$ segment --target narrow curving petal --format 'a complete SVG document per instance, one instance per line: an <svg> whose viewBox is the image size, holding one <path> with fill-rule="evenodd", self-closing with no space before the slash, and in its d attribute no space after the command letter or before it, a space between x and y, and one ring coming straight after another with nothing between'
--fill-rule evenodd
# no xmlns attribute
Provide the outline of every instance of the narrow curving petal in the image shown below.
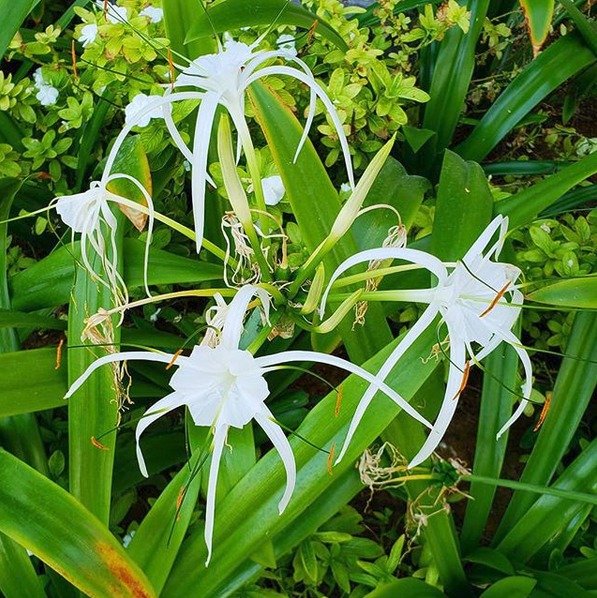
<svg viewBox="0 0 597 598"><path fill-rule="evenodd" d="M518 338L510 331L504 332L500 330L499 334L505 342L511 345L519 357L523 366L525 373L525 380L522 387L522 391L523 397L514 413L507 421L497 433L496 439L499 439L522 414L528 403L532 390L532 366L530 358L527 351L521 346Z"/></svg>
<svg viewBox="0 0 597 598"><path fill-rule="evenodd" d="M154 353L146 351L130 351L126 352L119 352L103 356L95 360L75 381L69 389L64 398L68 399L76 392L95 370L106 364L130 360L141 360L165 363L167 364L171 362L174 356L167 353ZM177 360L178 364L187 358L180 355Z"/></svg>
<svg viewBox="0 0 597 598"><path fill-rule="evenodd" d="M269 438L279 454L285 468L287 481L285 490L278 506L280 515L284 511L289 502L294 490L296 482L296 466L294 456L289 442L281 428L275 421L274 416L264 404L262 410L255 415L255 419Z"/></svg>
<svg viewBox="0 0 597 598"><path fill-rule="evenodd" d="M149 477L141 449L140 444L140 438L145 429L162 416L180 406L184 404L183 400L178 393L173 392L158 401L153 405L144 413L135 430L136 448L136 453L140 470L144 477Z"/></svg>
<svg viewBox="0 0 597 598"><path fill-rule="evenodd" d="M257 293L257 288L251 285L243 285L238 291L228 306L226 317L221 334L220 345L228 349L237 349L239 345L240 340L243 330L243 321L250 302Z"/></svg>
<svg viewBox="0 0 597 598"><path fill-rule="evenodd" d="M112 173L112 169L118 153L127 136L138 122L139 117L126 122L113 144L106 161L102 178L102 184L105 189L105 180ZM158 108L169 104L175 101L186 100L194 100L201 99L203 94L199 92L180 92L169 94L159 97L152 98L152 101L147 103L146 108L141 116L154 111Z"/></svg>
<svg viewBox="0 0 597 598"><path fill-rule="evenodd" d="M404 248L395 248L390 247L367 250L355 254L341 263L334 272L322 297L319 312L320 318L324 315L327 299L333 284L342 274L351 268L361 263L375 260L396 259L404 260L421 266L427 269L437 277L440 285L444 282L448 276L447 270L443 263L436 257L420 250ZM430 303L432 298L432 290L430 290Z"/></svg>
<svg viewBox="0 0 597 598"><path fill-rule="evenodd" d="M468 264L472 260L482 254L493 237L499 229L500 233L497 241L494 245L487 253L486 257L490 257L498 254L503 244L508 224L508 218L500 215L493 219L465 254L462 261Z"/></svg>
<svg viewBox="0 0 597 598"><path fill-rule="evenodd" d="M276 354L263 356L256 358L256 361L260 367L266 368L271 367L285 363L293 362L312 361L329 365L342 369L356 375L369 382L370 382L374 395L376 391L382 391L402 409L418 421L429 428L433 426L421 415L404 399L395 391L386 384L377 376L369 372L361 367L341 358L323 353L312 351L287 351Z"/></svg>
<svg viewBox="0 0 597 598"><path fill-rule="evenodd" d="M465 370L466 354L466 347L458 338L454 330L449 328L450 348L450 364L447 384L442 404L434 426L422 447L408 465L411 469L417 466L431 456L444 436L456 410L462 389L461 387Z"/></svg>
<svg viewBox="0 0 597 598"><path fill-rule="evenodd" d="M193 156L191 178L191 184L193 213L196 238L196 249L198 254L202 246L205 220L205 203L207 172L207 161L212 128L220 98L219 94L211 93L205 93L198 111L193 144Z"/></svg>
<svg viewBox="0 0 597 598"><path fill-rule="evenodd" d="M324 105L328 112L336 130L344 158L347 171L348 181L354 191L355 185L354 174L348 141L338 114L333 103L311 74L307 74L293 67L280 65L262 68L247 79L247 86L261 78L268 76L285 75L295 78L304 83L315 92Z"/></svg>
<svg viewBox="0 0 597 598"><path fill-rule="evenodd" d="M402 340L393 351L375 376L379 380L384 380L388 376L399 360L406 352L417 338L422 334L433 321L437 315L439 309L434 305L430 305L407 333ZM378 389L371 385L366 391L360 401L351 421L343 446L337 459L336 464L340 462L344 456L355 432L365 412L375 395ZM410 404L406 403L409 407L405 410L401 402L396 403L413 417L431 429L433 426L414 409Z"/></svg>
<svg viewBox="0 0 597 598"><path fill-rule="evenodd" d="M228 430L228 426L216 426L214 434L213 449L209 474L206 502L205 527L204 536L208 552L205 566L208 566L211 559L212 552L213 536L215 513L215 501L216 497L217 481L221 458Z"/></svg>

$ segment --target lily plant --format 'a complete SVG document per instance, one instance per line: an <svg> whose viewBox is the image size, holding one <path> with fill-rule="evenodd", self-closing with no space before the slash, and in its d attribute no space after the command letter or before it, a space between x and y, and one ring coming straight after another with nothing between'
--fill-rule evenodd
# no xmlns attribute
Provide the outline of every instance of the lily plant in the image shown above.
<svg viewBox="0 0 597 598"><path fill-rule="evenodd" d="M479 363L504 341L514 348L522 363L525 374L521 400L513 415L504 423L497 435L498 439L524 411L532 390L532 371L530 357L512 330L521 310L524 295L514 286L521 274L521 270L510 264L493 261L501 252L509 223L507 217L497 216L487 227L469 249L463 259L453 264L445 264L433 255L419 250L404 248L379 248L359 252L343 262L334 273L322 298L320 310L322 316L332 286L339 276L357 264L373 261L398 259L406 261L428 270L438 280L433 288L377 292L361 295L361 299L384 299L422 303L428 306L421 316L396 347L378 372L377 377L384 380L412 344L439 316L446 327L449 346L449 370L443 401L435 423L425 443L409 464L411 468L425 461L435 450L445 433L456 410L461 392L465 388L471 363ZM377 390L371 386L361 399L351 422L344 444L336 462L342 459L361 419ZM499 238L490 244L497 232ZM473 348L474 344L479 345L478 351Z"/></svg>
<svg viewBox="0 0 597 598"><path fill-rule="evenodd" d="M147 410L136 428L137 456L140 469L144 476L149 476L140 446L140 435L157 419L179 407L186 406L195 425L209 427L213 433L212 452L206 500L206 523L204 536L208 551L206 564L210 562L212 551L217 481L220 462L230 427L242 428L255 420L267 435L279 453L286 471L287 485L278 505L280 514L286 508L293 492L296 478L296 467L290 444L265 402L270 392L264 376L286 363L312 361L336 367L357 375L369 382L372 388L383 392L419 421L431 429L432 425L380 379L362 368L336 356L313 351L289 351L256 357L251 352L240 348L244 317L254 296L259 298L267 321L270 299L264 289L247 284L240 288L228 305L220 296L208 316L212 332L204 337L202 343L194 347L188 356L148 351L119 352L98 358L72 385L64 398L69 398L80 388L94 371L106 364L130 360L141 360L161 363L178 368L169 381L173 392L160 400Z"/></svg>

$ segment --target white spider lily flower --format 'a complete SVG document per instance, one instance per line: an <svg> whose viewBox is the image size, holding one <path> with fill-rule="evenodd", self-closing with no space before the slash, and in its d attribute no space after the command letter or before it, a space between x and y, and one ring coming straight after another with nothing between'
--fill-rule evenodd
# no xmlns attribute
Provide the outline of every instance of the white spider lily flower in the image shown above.
<svg viewBox="0 0 597 598"><path fill-rule="evenodd" d="M148 270L149 248L154 224L153 205L151 197L141 183L129 175L119 173L108 177L100 182L92 182L88 191L72 195L56 197L52 203L61 219L71 229L72 237L76 233L81 234L81 259L84 266L93 278L111 290L115 304L118 305L126 303L128 296L127 288L118 270L118 255L116 241L117 220L111 210L110 202L134 210L139 207L137 203L108 191L107 186L110 182L119 179L126 179L133 183L141 192L147 202L149 216L148 221L148 232L145 246L144 269L144 280L146 293L150 295L148 284ZM90 247L99 257L105 274L105 278L93 267L88 252Z"/></svg>
<svg viewBox="0 0 597 598"><path fill-rule="evenodd" d="M243 150L249 163L254 157L254 150L244 111L246 91L252 83L267 76L290 76L309 86L311 96L306 125L295 155L295 160L306 140L315 115L316 99L320 99L327 110L338 135L345 160L350 184L354 189L354 178L348 142L340 119L332 102L315 79L308 66L291 52L282 48L269 51L256 51L259 40L250 46L233 40L227 40L217 53L201 56L190 63L175 80L174 87L186 87L199 89L203 95L197 115L192 153L192 197L197 239L203 236L204 220L205 186L207 175L207 164L209 141L218 107L223 106L230 115L237 131L239 151ZM274 58L281 58L296 64L299 68L283 65L261 66ZM253 184L262 186L258 180Z"/></svg>
<svg viewBox="0 0 597 598"><path fill-rule="evenodd" d="M97 37L98 33L98 27L96 23L87 24L82 27L78 40L83 46L85 48L94 42Z"/></svg>
<svg viewBox="0 0 597 598"><path fill-rule="evenodd" d="M321 314L332 284L343 272L360 263L372 260L398 259L411 262L429 270L438 280L433 288L396 292L396 300L426 303L428 307L394 350L377 374L383 381L418 336L424 332L439 314L446 325L448 333L450 366L444 399L434 426L424 445L408 466L415 467L429 457L441 441L455 412L460 394L466 384L470 362L478 362L488 355L502 342L510 344L519 356L525 372L525 379L522 386L522 399L514 413L496 435L498 439L523 412L532 391L532 370L529 355L511 330L521 311L523 294L513 285L522 273L518 268L510 264L491 261L499 255L507 231L508 219L498 215L487 227L460 261L448 268L437 258L423 251L403 248L381 248L360 252L342 263L334 274L322 299ZM357 427L376 390L370 387L359 403L337 462L342 458ZM487 249L492 237L499 231L498 241ZM472 347L474 342L481 347L476 354Z"/></svg>
<svg viewBox="0 0 597 598"><path fill-rule="evenodd" d="M334 366L358 375L408 409L413 409L395 392L369 372L338 357L311 351L290 351L255 358L249 351L239 349L245 314L253 297L258 296L267 313L269 297L264 290L250 285L242 286L223 313L220 301L216 310L222 324L217 346L196 345L189 356L182 356L144 351L123 352L107 355L96 360L72 385L65 398L72 396L95 370L105 364L134 359L174 365L177 369L170 381L172 392L149 408L136 428L137 454L140 469L144 476L148 474L139 443L143 431L161 416L181 406L186 406L195 425L210 427L213 433L212 456L208 478L206 509L205 541L208 551L206 566L211 559L215 511L216 487L221 458L229 428L242 428L254 420L260 425L278 452L286 471L287 483L278 505L280 514L286 507L293 492L296 480L296 466L290 444L271 412L265 404L269 391L264 375L282 364L309 360ZM429 427L429 422L417 415L419 420Z"/></svg>
<svg viewBox="0 0 597 598"><path fill-rule="evenodd" d="M147 17L151 23L156 24L162 21L163 17L163 9L151 6L147 6L147 7L140 11L139 15L142 16Z"/></svg>

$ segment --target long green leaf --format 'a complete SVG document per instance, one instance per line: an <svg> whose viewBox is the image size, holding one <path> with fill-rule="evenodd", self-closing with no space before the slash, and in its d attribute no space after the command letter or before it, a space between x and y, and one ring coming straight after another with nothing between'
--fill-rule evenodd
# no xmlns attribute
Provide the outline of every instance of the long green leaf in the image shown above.
<svg viewBox="0 0 597 598"><path fill-rule="evenodd" d="M475 65L476 57L476 47L482 28L489 4L489 0L471 0L467 6L471 13L471 23L469 31L465 34L457 27L451 28L441 42L433 73L433 77L429 92L431 99L426 105L423 128L436 131L437 147L438 152L449 146L460 117ZM466 156L471 159L479 159L474 156Z"/></svg>
<svg viewBox="0 0 597 598"><path fill-rule="evenodd" d="M436 208L431 245L432 252L444 261L453 261L462 258L466 252L489 222L492 214L493 201L486 177L480 165L474 162L467 162L449 150L445 152L437 194Z"/></svg>
<svg viewBox="0 0 597 598"><path fill-rule="evenodd" d="M551 45L523 70L519 76L504 90L466 140L455 149L464 158L480 161L541 101L571 77L594 62L596 57L577 36L571 34L559 39Z"/></svg>
<svg viewBox="0 0 597 598"><path fill-rule="evenodd" d="M520 480L521 482L539 485L548 485L574 434L592 396L597 379L597 346L594 341L597 336L597 313L581 312L576 315L566 350L566 356L561 365L556 382L551 405ZM526 492L516 491L513 496L497 530L496 541L504 538L529 509L536 500L536 495Z"/></svg>
<svg viewBox="0 0 597 598"><path fill-rule="evenodd" d="M51 317L2 309L0 312L0 328L10 327L15 328L38 328L52 330L64 330L66 327L66 321Z"/></svg>
<svg viewBox="0 0 597 598"><path fill-rule="evenodd" d="M276 25L291 25L310 30L316 24L316 33L321 35L345 52L348 48L344 39L327 23L303 7L287 0L254 0L250 3L243 0L225 0L210 8L206 13L195 10L195 14L187 33L185 43L212 36L216 33L220 33L241 28L276 23Z"/></svg>
<svg viewBox="0 0 597 598"><path fill-rule="evenodd" d="M20 545L3 534L0 534L0 592L7 598L21 598L24 596L34 598L43 598L46 596L40 579L37 575L32 562L25 549Z"/></svg>
<svg viewBox="0 0 597 598"><path fill-rule="evenodd" d="M499 478L504 459L507 443L507 433L496 441L496 434L511 414L513 395L510 389L515 388L518 368L518 357L513 348L504 343L485 360L483 384L473 470L476 475ZM491 510L496 488L477 482L473 482L467 494L472 498L467 503L464 521L460 536L463 553L466 555L477 547L481 538Z"/></svg>
<svg viewBox="0 0 597 598"><path fill-rule="evenodd" d="M13 296L12 307L21 311L51 308L68 303L73 285L75 270L72 256L79 257L79 246L78 242L73 245L68 245L57 250L30 267L12 277L10 281ZM199 283L220 280L222 276L222 267L215 264L187 258L161 250L150 250L148 279L150 285L193 283ZM123 244L124 260L124 279L129 289L143 286L143 266L144 244L135 239L125 239Z"/></svg>
<svg viewBox="0 0 597 598"><path fill-rule="evenodd" d="M201 55L217 51L216 41L208 37L188 43L185 42L189 25L196 19L198 14L203 10L204 0L163 0L162 5L164 13L164 19L165 27L172 51L189 59L194 59Z"/></svg>
<svg viewBox="0 0 597 598"><path fill-rule="evenodd" d="M29 413L16 415L6 413L6 417L0 417L0 445L43 473L47 471L46 455L35 416ZM0 578L0 587L5 594L10 595L18 585L31 588L35 594L35 589L39 584L35 572L31 567L25 551L7 538L0 535L0 561L13 562L11 566L5 567L0 563L4 571ZM11 299L8 287L6 254L7 250L8 224L7 222L15 196L21 187L22 182L16 179L1 179L0 184L0 223L0 260L0 309L11 310ZM13 326L9 323L0 327L0 354L9 354L19 349L18 337ZM21 388L24 380L29 380L30 370L23 370L21 374ZM15 374L12 372L3 374L5 378Z"/></svg>
<svg viewBox="0 0 597 598"><path fill-rule="evenodd" d="M597 172L597 152L586 157L554 174L506 199L495 203L494 212L505 215L509 217L509 228L513 228L530 223L537 215L556 201L572 188Z"/></svg>
<svg viewBox="0 0 597 598"><path fill-rule="evenodd" d="M554 9L555 0L520 0L521 7L522 6L530 36L534 55L536 56L543 45L550 31Z"/></svg>
<svg viewBox="0 0 597 598"><path fill-rule="evenodd" d="M2 27L0 27L0 60L2 59L7 49L10 42L22 24L25 19L31 11L39 2L39 0L0 0L0 15L2 15Z"/></svg>
<svg viewBox="0 0 597 598"><path fill-rule="evenodd" d="M279 516L277 505L285 483L284 471L277 454L273 451L264 456L236 486L218 507L216 515L213 559L210 567L206 570L202 565L206 554L202 536L198 529L183 545L179 557L164 589L164 598L189 595L199 586L204 595L213 595L214 589L269 537L284 533L285 528L295 524L313 501L327 490L342 473L351 469L362 452L395 416L398 410L394 404L379 395L371 404L356 433L343 461L333 469L332 476L326 472L328 455L294 436L291 441L298 469L298 477L295 492L285 512ZM343 383L343 405L338 417L334 417L336 393L332 392L311 411L297 432L316 446L326 449L343 442L349 423L357 403L366 388L366 384L352 376ZM399 366L393 371L386 381L407 399L415 393L434 368L434 364L422 363L419 355L427 354L434 341L433 330L417 339ZM377 371L398 340L383 350L366 364L367 370Z"/></svg>
<svg viewBox="0 0 597 598"><path fill-rule="evenodd" d="M0 471L3 479L11 482L0 484L0 531L19 542L89 596L116 596L140 598L150 598L157 595L143 574L127 555L122 547L110 532L70 494L8 453L0 449Z"/></svg>
<svg viewBox="0 0 597 598"><path fill-rule="evenodd" d="M313 252L327 236L340 210L340 201L323 165L311 143L307 141L295 164L293 159L301 134L301 126L290 110L262 85L257 84L252 86L250 97L259 123L265 135L273 157L282 179L305 245ZM380 306L370 305L365 325L351 332L352 325L345 320L339 329L351 359L358 363L365 361L391 340L391 334ZM347 233L323 262L330 274L340 262L356 252L356 245Z"/></svg>
<svg viewBox="0 0 597 598"><path fill-rule="evenodd" d="M5 417L37 411L65 405L63 398L67 388L64 369L55 370L56 354L55 349L44 349L25 351L19 351L0 355L0 368L3 378L0 396L0 417Z"/></svg>
<svg viewBox="0 0 597 598"><path fill-rule="evenodd" d="M576 516L578 512L584 510L584 504L575 502L573 498L561 498L543 495L525 512L514 526L506 528L507 532L497 546L498 550L503 553L514 561L523 563L527 561L549 541L555 537ZM557 489L582 492L591 494L597 492L597 479L594 471L595 459L597 459L597 440L594 440L564 471L554 485Z"/></svg>
<svg viewBox="0 0 597 598"><path fill-rule="evenodd" d="M527 298L532 301L556 306L564 308L597 309L597 276L588 276L590 277L573 278L560 281L556 283L545 286L529 294Z"/></svg>

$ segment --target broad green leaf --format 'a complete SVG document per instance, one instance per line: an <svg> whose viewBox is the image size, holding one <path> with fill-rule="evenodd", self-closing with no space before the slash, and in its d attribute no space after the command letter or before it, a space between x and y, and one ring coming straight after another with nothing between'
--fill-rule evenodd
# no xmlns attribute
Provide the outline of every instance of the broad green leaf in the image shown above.
<svg viewBox="0 0 597 598"><path fill-rule="evenodd" d="M483 565L490 568L508 575L515 575L515 569L513 565L506 556L496 550L486 547L478 547L472 552L468 554L465 559L468 562Z"/></svg>
<svg viewBox="0 0 597 598"><path fill-rule="evenodd" d="M484 172L478 163L465 161L456 154L447 150L444 157L437 194L436 209L431 244L432 252L442 260L451 261L461 259L490 221L493 207L493 199Z"/></svg>
<svg viewBox="0 0 597 598"><path fill-rule="evenodd" d="M386 204L392 206L399 212L401 222L408 230L412 225L416 214L426 192L431 186L428 180L422 177L408 175L403 166L396 160L390 156L386 161L367 195L363 207ZM381 246L388 234L389 229L398 224L398 219L392 211L383 206L373 211L360 216L353 224L354 236L357 242L359 250L368 249Z"/></svg>
<svg viewBox="0 0 597 598"><path fill-rule="evenodd" d="M17 328L37 328L53 330L62 330L66 329L66 321L48 316L44 316L2 309L0 312L0 328L10 327Z"/></svg>
<svg viewBox="0 0 597 598"><path fill-rule="evenodd" d="M251 87L250 96L257 119L264 133L283 182L304 242L310 251L314 251L328 235L341 208L338 196L321 161L309 139L305 144L295 163L294 157L302 132L301 125L287 107L282 104L262 85L256 84ZM363 362L391 340L391 334L380 306L370 304L365 325L352 331L352 324L345 319L339 328L351 359L358 363ZM324 261L327 272L331 273L345 259L358 250L350 234L346 234Z"/></svg>
<svg viewBox="0 0 597 598"><path fill-rule="evenodd" d="M8 453L0 449L0 469L3 479L11 482L0 484L0 531L17 541L89 596L118 596L136 598L151 598L157 595L143 574L127 555L117 539L88 511L69 493Z"/></svg>
<svg viewBox="0 0 597 598"><path fill-rule="evenodd" d="M554 10L555 0L519 0L524 13L526 23L529 30L534 56L537 56L546 39L549 34Z"/></svg>
<svg viewBox="0 0 597 598"><path fill-rule="evenodd" d="M592 590L597 589L597 557L593 556L561 567L557 569L557 573L574 581L587 589Z"/></svg>
<svg viewBox="0 0 597 598"><path fill-rule="evenodd" d="M587 277L566 279L543 287L527 295L527 299L533 301L570 309L597 309L597 276L589 276Z"/></svg>
<svg viewBox="0 0 597 598"><path fill-rule="evenodd" d="M559 39L552 44L524 69L501 94L486 113L467 139L455 149L464 158L480 161L541 101L571 77L597 60L592 51L573 33Z"/></svg>
<svg viewBox="0 0 597 598"><path fill-rule="evenodd" d="M593 394L597 378L597 345L594 340L597 336L597 314L589 312L580 312L576 315L566 348L566 355L558 373L550 406L520 480L521 482L538 485L548 485L567 449L583 416ZM537 499L537 495L517 490L510 501L496 534L497 541L504 537L525 514Z"/></svg>
<svg viewBox="0 0 597 598"><path fill-rule="evenodd" d="M527 509L513 526L506 528L507 532L496 547L499 551L504 553L512 560L519 563L524 563L534 556L544 545L562 532L568 524L582 512L586 512L585 505L570 498L566 498L543 495ZM558 490L579 492L594 495L597 491L597 479L595 475L594 467L597 456L597 440L593 440L571 464L566 467L554 485Z"/></svg>
<svg viewBox="0 0 597 598"><path fill-rule="evenodd" d="M7 310L11 310L11 300L8 285L6 253L7 249L8 223L4 223L0 225L0 309ZM0 222L4 222L9 218L12 205L15 196L21 187L21 181L17 179L9 178L0 179ZM0 327L0 352L13 351L18 350L19 345L15 329L7 327Z"/></svg>
<svg viewBox="0 0 597 598"><path fill-rule="evenodd" d="M530 223L537 215L555 202L574 186L588 178L597 172L597 152L585 157L573 164L506 199L495 203L494 208L494 213L502 214L509 217L509 228L512 229Z"/></svg>
<svg viewBox="0 0 597 598"><path fill-rule="evenodd" d="M7 112L0 111L0 141L3 141L9 144L16 150L23 151L24 147L22 143L22 139L25 135L13 118Z"/></svg>
<svg viewBox="0 0 597 598"><path fill-rule="evenodd" d="M0 445L43 473L47 472L47 461L37 422L34 415L27 413L0 418ZM19 584L30 588L34 594L39 593L39 583L34 570L28 565L26 552L8 538L0 536L0 561L14 561L14 565L6 569L0 579L0 588L8 597ZM0 310L11 310L11 298L9 293L7 275L8 225L5 221L9 218L14 198L22 185L22 181L15 179L1 179L0 184L0 244ZM14 327L10 323L0 327L0 354L13 352L19 350L19 341ZM28 379L30 370L21 371L22 380ZM10 375L15 375L11 370Z"/></svg>
<svg viewBox="0 0 597 598"><path fill-rule="evenodd" d="M56 369L56 351L53 347L26 351L19 351L0 355L0 370L2 374L2 393L0 393L0 417L4 417L37 411L65 405L63 398L67 388L66 381L66 373L64 368Z"/></svg>
<svg viewBox="0 0 597 598"><path fill-rule="evenodd" d="M213 558L211 566L206 570L203 565L206 552L200 530L196 530L182 546L180 554L163 592L164 598L188 595L199 586L205 595L215 595L214 590L223 584L261 544L265 538L282 535L293 528L309 510L309 506L330 487L344 472L352 471L354 462L395 416L398 410L392 402L381 396L376 396L364 417L342 462L333 468L332 475L327 474L328 455L312 446L329 450L332 445L339 447L343 441L356 405L368 385L351 376L343 384L343 403L338 417L334 417L336 393L332 392L311 411L297 431L297 436L290 438L297 465L298 477L295 492L285 512L279 515L277 505L285 484L284 470L276 451L269 451L231 491L218 508L216 515ZM435 340L434 332L430 330L416 341L401 363L387 378L387 382L407 399L414 394L436 365L421 362L420 356L428 353ZM376 371L386 359L399 340L396 340L364 365L370 371ZM300 439L298 435L309 440L310 445Z"/></svg>
<svg viewBox="0 0 597 598"><path fill-rule="evenodd" d="M187 35L189 26L197 17L198 13L203 11L204 0L162 0L162 6L164 13L164 22L167 36L170 42L170 47L176 59L182 56L188 59L194 59L201 55L215 52L217 49L216 40L212 38L208 37L196 40L190 43L184 42Z"/></svg>
<svg viewBox="0 0 597 598"><path fill-rule="evenodd" d="M38 4L39 0L0 0L0 15L2 15L2 25L0 28L0 60L2 59L13 37L21 26L23 22L34 7Z"/></svg>
<svg viewBox="0 0 597 598"><path fill-rule="evenodd" d="M185 43L212 36L216 33L220 33L246 27L275 24L279 26L284 25L291 25L307 29L314 28L315 32L345 51L349 48L343 38L327 23L301 6L287 0L254 0L250 2L243 0L225 0L210 8L206 13L195 9L195 14L185 39Z"/></svg>
<svg viewBox="0 0 597 598"><path fill-rule="evenodd" d="M198 449L189 463L184 465L174 478L163 491L141 523L128 548L129 555L143 569L158 593L162 590L186 533L196 503L201 481L201 475L193 475L193 469L202 456Z"/></svg>
<svg viewBox="0 0 597 598"><path fill-rule="evenodd" d="M440 598L446 595L438 589L426 583L422 580L411 577L406 577L395 581L389 584L380 585L377 589L365 595L365 598L395 598L399 596L403 598Z"/></svg>
<svg viewBox="0 0 597 598"><path fill-rule="evenodd" d="M115 371L109 367L93 373L82 387L68 400L69 448L69 490L85 507L106 524L109 520L114 452L116 432L102 438L102 447L94 446L93 439L115 428L118 422L118 395L115 389ZM95 341L106 346L96 346L90 341L82 338L87 319L101 308L108 309L113 306L110 290L94 281L84 268L77 263L75 281L68 313L69 319L67 337L69 346L67 365L69 386L98 358L118 349L120 329L116 327ZM92 266L100 271L100 259L95 255L91 262ZM121 236L124 216L120 213L117 217ZM117 252L122 246L121 237L117 245ZM116 319L107 321L108 327Z"/></svg>
<svg viewBox="0 0 597 598"><path fill-rule="evenodd" d="M12 277L10 281L13 299L12 304L14 309L22 311L56 307L68 303L74 281L73 255L78 256L79 246L78 242L60 248L30 267ZM222 267L214 264L184 257L162 250L150 249L148 279L150 285L196 283L220 280L222 275ZM143 273L144 243L134 239L125 239L123 246L125 263L124 268L124 278L129 289L143 286Z"/></svg>
<svg viewBox="0 0 597 598"><path fill-rule="evenodd" d="M43 589L42 581L37 575L31 559L24 548L19 544L3 534L0 534L0 592L7 598L21 598L25 596L29 598L45 598L46 594Z"/></svg>
<svg viewBox="0 0 597 598"><path fill-rule="evenodd" d="M507 595L510 598L527 598L531 593L533 589L537 584L537 580L533 578L525 576L512 576L500 580L482 593L480 598L502 598Z"/></svg>

